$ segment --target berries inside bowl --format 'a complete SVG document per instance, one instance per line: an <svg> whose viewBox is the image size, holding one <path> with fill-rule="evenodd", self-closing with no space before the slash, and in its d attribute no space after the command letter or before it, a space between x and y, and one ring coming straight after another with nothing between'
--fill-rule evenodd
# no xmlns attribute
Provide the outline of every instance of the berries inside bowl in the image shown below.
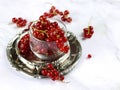
<svg viewBox="0 0 120 90"><path fill-rule="evenodd" d="M56 19L47 19L42 16L41 15L40 20L33 22L30 28L29 34L30 36L30 47L32 51L35 55L43 60L56 60L68 53L69 53L69 45L66 35L66 26L60 21Z"/></svg>

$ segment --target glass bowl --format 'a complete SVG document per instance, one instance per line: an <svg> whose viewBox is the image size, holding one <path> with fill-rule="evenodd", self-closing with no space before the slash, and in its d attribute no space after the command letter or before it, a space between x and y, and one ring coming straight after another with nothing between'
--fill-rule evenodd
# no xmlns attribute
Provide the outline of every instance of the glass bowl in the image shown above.
<svg viewBox="0 0 120 90"><path fill-rule="evenodd" d="M70 53L70 48L67 53L65 53L61 51L60 50L57 45L56 42L57 41L49 41L41 40L37 38L33 35L33 30L34 32L33 26L38 22L36 21L34 22L33 22L30 28L29 34L30 36L30 47L33 53L39 58L44 61L44 60L47 61L54 61L60 59L64 59L68 57ZM60 27L61 29L62 27L62 31L63 30L65 34L64 33L64 37L67 37L67 29L64 23L59 20L55 19L51 19L48 21L53 22L57 22ZM66 45L69 47L69 43L68 40L63 44Z"/></svg>

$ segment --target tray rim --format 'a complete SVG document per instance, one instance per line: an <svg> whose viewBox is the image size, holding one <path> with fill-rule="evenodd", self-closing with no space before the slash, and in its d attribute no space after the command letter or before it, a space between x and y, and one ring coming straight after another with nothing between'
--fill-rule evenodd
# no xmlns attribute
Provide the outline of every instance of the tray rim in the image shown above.
<svg viewBox="0 0 120 90"><path fill-rule="evenodd" d="M78 62L80 60L78 60L81 55L82 53L82 49L81 45L77 39L76 36L75 37L73 33L68 31L67 33L73 35L76 39L79 44L80 48L79 47L80 50L79 51L76 59L77 59L77 61L75 61L73 65L70 67L69 67L63 71L61 73L65 75L66 74L72 70ZM6 50L8 59L13 67L14 67L18 70L20 69L16 68L11 59L11 55L10 57L8 49L9 51L10 49L8 48L12 48L12 46L15 41L19 38L22 33L18 33L20 34L16 34L13 39L10 40L7 46ZM40 75L33 75L29 73L26 74L28 74L35 77L44 77ZM34 71L35 69L39 70L38 66L36 65L32 65L35 67L33 67ZM25 73L27 73L25 71L21 70L19 71L21 71ZM29 62L31 64L35 64L30 62ZM10 45L11 43L12 45Z"/></svg>

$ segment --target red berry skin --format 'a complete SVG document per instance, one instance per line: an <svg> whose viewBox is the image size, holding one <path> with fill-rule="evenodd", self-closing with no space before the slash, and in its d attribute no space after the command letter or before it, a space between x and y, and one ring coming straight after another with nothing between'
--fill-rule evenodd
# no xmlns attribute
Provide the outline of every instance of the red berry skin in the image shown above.
<svg viewBox="0 0 120 90"><path fill-rule="evenodd" d="M88 28L85 28L83 29L84 33L88 33Z"/></svg>
<svg viewBox="0 0 120 90"><path fill-rule="evenodd" d="M21 24L16 24L17 27L21 27Z"/></svg>
<svg viewBox="0 0 120 90"><path fill-rule="evenodd" d="M62 21L66 21L66 19L63 15L61 18Z"/></svg>
<svg viewBox="0 0 120 90"><path fill-rule="evenodd" d="M68 46L64 46L64 48L63 52L66 53L69 51L69 47Z"/></svg>
<svg viewBox="0 0 120 90"><path fill-rule="evenodd" d="M57 70L53 70L55 76L59 76L59 72Z"/></svg>
<svg viewBox="0 0 120 90"><path fill-rule="evenodd" d="M26 25L27 24L23 21L22 20L19 24L19 25L16 26L21 27L22 27Z"/></svg>
<svg viewBox="0 0 120 90"><path fill-rule="evenodd" d="M57 8L55 6L51 6L51 10L55 10Z"/></svg>
<svg viewBox="0 0 120 90"><path fill-rule="evenodd" d="M93 34L94 32L94 30L90 30L90 33Z"/></svg>
<svg viewBox="0 0 120 90"><path fill-rule="evenodd" d="M68 15L69 13L68 9L67 11L66 9L64 12L64 15Z"/></svg>
<svg viewBox="0 0 120 90"><path fill-rule="evenodd" d="M15 16L13 19L12 17L12 22L16 24L17 27L22 27L26 25L27 21L27 20L20 17L17 19Z"/></svg>
<svg viewBox="0 0 120 90"><path fill-rule="evenodd" d="M50 78L54 81L57 79L54 77Z"/></svg>
<svg viewBox="0 0 120 90"><path fill-rule="evenodd" d="M50 14L46 12L44 14L45 18L46 17Z"/></svg>
<svg viewBox="0 0 120 90"><path fill-rule="evenodd" d="M63 41L62 43L57 43L57 46L59 49L63 47L64 45Z"/></svg>
<svg viewBox="0 0 120 90"><path fill-rule="evenodd" d="M47 68L52 69L54 68L52 64L50 62L48 65L47 63Z"/></svg>
<svg viewBox="0 0 120 90"><path fill-rule="evenodd" d="M55 15L51 13L50 13L48 16L48 18L51 18Z"/></svg>
<svg viewBox="0 0 120 90"><path fill-rule="evenodd" d="M42 73L42 75L47 77L53 80L53 81L58 80L63 81L64 80L64 76L60 74L58 70L54 67L52 63L49 63L45 66L44 67L40 72L41 75Z"/></svg>
<svg viewBox="0 0 120 90"><path fill-rule="evenodd" d="M91 30L93 30L93 26L91 26L87 27Z"/></svg>
<svg viewBox="0 0 120 90"><path fill-rule="evenodd" d="M30 49L29 44L29 34L26 34L26 35L22 37L18 44L18 46L20 53L21 54L25 55L29 53Z"/></svg>
<svg viewBox="0 0 120 90"><path fill-rule="evenodd" d="M62 17L63 13L64 12L59 12L59 16L60 14Z"/></svg>
<svg viewBox="0 0 120 90"><path fill-rule="evenodd" d="M20 17L19 17L16 23L18 24L22 22L24 20Z"/></svg>
<svg viewBox="0 0 120 90"><path fill-rule="evenodd" d="M72 18L70 17L68 17L67 20L68 23L72 22Z"/></svg>
<svg viewBox="0 0 120 90"><path fill-rule="evenodd" d="M36 30L34 31L33 32L34 37L35 37L40 40L43 40L45 37L44 33L40 33L40 32Z"/></svg>
<svg viewBox="0 0 120 90"><path fill-rule="evenodd" d="M88 59L92 58L92 55L91 54L88 54L87 58L90 58Z"/></svg>
<svg viewBox="0 0 120 90"><path fill-rule="evenodd" d="M64 80L64 76L62 75L60 75L60 80L63 81Z"/></svg>
<svg viewBox="0 0 120 90"><path fill-rule="evenodd" d="M83 37L86 38L91 38L94 32L93 27L94 26L88 26L88 28L84 28L83 31Z"/></svg>
<svg viewBox="0 0 120 90"><path fill-rule="evenodd" d="M15 23L19 20L18 19L14 17L13 19L12 17L12 22Z"/></svg>
<svg viewBox="0 0 120 90"><path fill-rule="evenodd" d="M84 37L87 38L91 38L92 35L90 34L86 34L85 32Z"/></svg>
<svg viewBox="0 0 120 90"><path fill-rule="evenodd" d="M59 14L59 10L57 8L55 11L56 15Z"/></svg>
<svg viewBox="0 0 120 90"><path fill-rule="evenodd" d="M51 78L52 76L52 74L49 70L47 73L47 76Z"/></svg>
<svg viewBox="0 0 120 90"><path fill-rule="evenodd" d="M44 70L41 70L42 75L47 76L47 72L48 73L46 69L42 69Z"/></svg>
<svg viewBox="0 0 120 90"><path fill-rule="evenodd" d="M47 38L46 37L45 41L49 42L53 40L51 38Z"/></svg>
<svg viewBox="0 0 120 90"><path fill-rule="evenodd" d="M39 17L39 20L43 21L47 18L43 15Z"/></svg>
<svg viewBox="0 0 120 90"><path fill-rule="evenodd" d="M18 20L23 20L23 18L21 17L19 17Z"/></svg>
<svg viewBox="0 0 120 90"><path fill-rule="evenodd" d="M27 21L26 18L25 20L24 18L23 23L25 23L26 25Z"/></svg>

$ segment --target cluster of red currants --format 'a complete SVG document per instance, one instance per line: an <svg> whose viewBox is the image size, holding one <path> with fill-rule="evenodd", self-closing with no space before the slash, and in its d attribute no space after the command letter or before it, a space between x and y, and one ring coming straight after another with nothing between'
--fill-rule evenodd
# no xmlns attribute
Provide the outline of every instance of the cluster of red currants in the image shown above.
<svg viewBox="0 0 120 90"><path fill-rule="evenodd" d="M84 28L83 31L83 37L86 38L91 38L94 32L93 27L94 26L88 26L88 28Z"/></svg>
<svg viewBox="0 0 120 90"><path fill-rule="evenodd" d="M73 18L69 17L68 18L69 12L68 10L65 10L62 17L61 18L62 21L65 21L69 23L73 20L71 19Z"/></svg>
<svg viewBox="0 0 120 90"><path fill-rule="evenodd" d="M29 39L29 34L27 34L23 36L20 40L18 44L18 46L20 54L25 55L29 53L30 52Z"/></svg>
<svg viewBox="0 0 120 90"><path fill-rule="evenodd" d="M63 29L59 26L58 22L54 21L54 22L49 21L51 20L46 20L48 19L42 15L41 17L40 15L39 21L38 21L33 25L32 26L33 33L34 37L35 37L40 40L43 40L49 42L56 42L56 44L60 51L65 52L63 53L67 53L69 49L69 46L65 44L67 42L67 38L65 37L65 33Z"/></svg>
<svg viewBox="0 0 120 90"><path fill-rule="evenodd" d="M23 33L24 32L25 32L31 29L32 29L32 32L33 36L39 40L47 42L49 44L46 44L42 42L42 44L38 46L34 46L38 49L37 50L41 49L41 51L39 52L46 53L47 55L56 53L56 51L52 52L50 51L55 50L56 50L56 46L61 52L66 53L69 51L69 47L67 43L67 37L65 35L64 27L62 27L59 25L59 21L55 20L55 21L49 18L52 18L56 16L63 21L66 22L70 23L72 20L71 16L70 18L69 16L69 12L70 11L66 10L62 12L55 8L57 7L53 6L52 6L49 11L50 12L45 12L44 14L40 16L38 21L34 22L30 22L30 24L29 24L27 29L24 29ZM49 63L50 64L45 65L40 72L40 74L42 74L44 76L51 78L53 80L58 80L62 81L64 80L64 76L59 73L59 72L53 64ZM18 46L20 54L23 54L21 55L27 56L31 51L29 43L30 43L30 36L29 34L25 34L20 40L18 43ZM18 26L16 27L21 27L26 26L27 22L27 20L20 17L18 18L14 17L13 19L12 17L12 22L16 24Z"/></svg>
<svg viewBox="0 0 120 90"><path fill-rule="evenodd" d="M59 73L57 69L53 66L54 65L50 63L48 64L44 67L42 69L40 73L41 74L44 76L46 76L52 79L53 81L58 80L63 81L64 80L64 76Z"/></svg>
<svg viewBox="0 0 120 90"><path fill-rule="evenodd" d="M27 20L20 17L18 18L14 17L13 19L12 17L12 22L16 24L18 28L19 27L23 27L26 26Z"/></svg>
<svg viewBox="0 0 120 90"><path fill-rule="evenodd" d="M69 17L69 12L70 11L66 10L63 12L58 10L58 8L57 10L55 6L52 6L50 10L48 11L50 12L45 12L44 15L46 17L51 18L55 16L60 15L61 16L61 20L69 23L73 20L71 19L73 18Z"/></svg>

